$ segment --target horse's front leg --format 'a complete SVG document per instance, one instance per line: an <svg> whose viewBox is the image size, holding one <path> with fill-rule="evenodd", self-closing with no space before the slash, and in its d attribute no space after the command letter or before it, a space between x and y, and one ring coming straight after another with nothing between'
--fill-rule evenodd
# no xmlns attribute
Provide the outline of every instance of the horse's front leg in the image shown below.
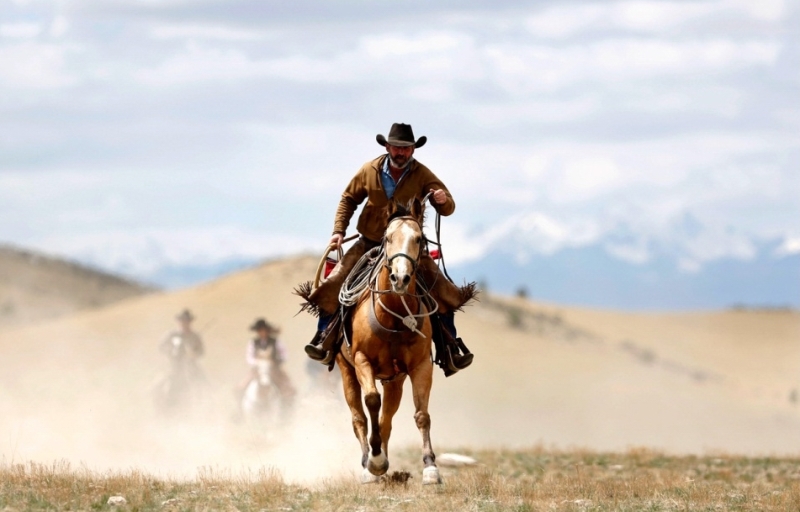
<svg viewBox="0 0 800 512"><path fill-rule="evenodd" d="M376 388L373 368L366 356L361 352L356 352L353 357L355 365L356 374L364 392L364 402L367 407L370 418L370 429L369 444L371 449L367 464L367 469L372 475L379 476L387 473L389 462L382 448L379 418L381 403L381 397Z"/></svg>
<svg viewBox="0 0 800 512"><path fill-rule="evenodd" d="M433 367L430 359L425 359L424 363L414 368L410 375L415 408L415 422L422 436L423 446L423 461L425 465L423 472L423 485L443 483L435 462L435 455L433 451L430 436L430 416L428 412L428 406L431 388Z"/></svg>
<svg viewBox="0 0 800 512"><path fill-rule="evenodd" d="M401 375L393 381L384 383L383 386L384 391L383 402L380 419L380 433L383 445L383 452L388 457L388 445L392 430L392 421L394 416L399 408L401 402L403 391L403 385L405 381L405 375Z"/></svg>
<svg viewBox="0 0 800 512"><path fill-rule="evenodd" d="M337 365L340 369L345 399L351 412L353 430L360 444L362 452L362 457L361 462L362 468L366 468L369 451L369 446L367 440L367 419L363 409L361 397L361 388L354 367L349 364L344 356L341 353L337 355Z"/></svg>

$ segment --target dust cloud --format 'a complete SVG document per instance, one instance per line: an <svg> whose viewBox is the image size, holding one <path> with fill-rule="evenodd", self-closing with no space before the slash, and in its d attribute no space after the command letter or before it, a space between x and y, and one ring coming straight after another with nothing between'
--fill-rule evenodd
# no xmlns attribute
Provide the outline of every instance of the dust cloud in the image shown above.
<svg viewBox="0 0 800 512"><path fill-rule="evenodd" d="M358 469L359 449L350 427L350 416L337 383L314 385L310 376L293 375L298 393L292 410L285 421L279 421L278 405L264 418L247 419L240 417L236 384L245 374L244 360L230 363L239 373L214 372L204 368L206 361L199 361L207 376L207 383L195 384L197 395L186 407L167 412L157 409L154 399L156 385L169 372L166 358L157 353L152 340L141 345L147 350L124 350L100 359L76 348L86 345L78 339L64 339L64 332L56 347L49 351L25 347L13 357L5 357L0 363L3 385L0 400L0 463L69 461L72 465L98 471L137 469L165 477L192 478L200 468L219 471L250 472L273 467L289 482L307 482L354 473Z"/></svg>

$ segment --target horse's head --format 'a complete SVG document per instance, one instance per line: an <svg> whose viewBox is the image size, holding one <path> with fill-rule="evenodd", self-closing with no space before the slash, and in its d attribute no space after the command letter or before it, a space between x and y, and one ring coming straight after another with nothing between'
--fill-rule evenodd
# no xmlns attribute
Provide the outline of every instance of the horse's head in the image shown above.
<svg viewBox="0 0 800 512"><path fill-rule="evenodd" d="M413 199L406 207L391 203L389 221L384 237L384 246L392 291L401 295L406 293L416 271L417 264L422 250L423 237L422 226L424 219L424 206L419 200Z"/></svg>

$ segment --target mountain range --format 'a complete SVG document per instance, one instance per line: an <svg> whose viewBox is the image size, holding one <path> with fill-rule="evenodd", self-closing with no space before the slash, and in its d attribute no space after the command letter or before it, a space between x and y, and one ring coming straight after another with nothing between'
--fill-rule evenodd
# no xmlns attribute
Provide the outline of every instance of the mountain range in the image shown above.
<svg viewBox="0 0 800 512"><path fill-rule="evenodd" d="M464 243L445 245L449 273L457 281L478 281L482 288L506 294L523 294L539 300L592 307L643 310L719 309L737 306L776 308L800 308L800 253L781 250L786 242L776 239L752 244L749 255L726 255L686 269L686 258L672 248L650 244L647 259L618 256L608 240L598 240L588 245L563 247L545 251L517 240L484 240L479 254L466 261L458 251ZM215 279L228 273L258 264L264 258L234 254L224 258L191 257L191 263L182 264L172 259L163 262L151 261L144 275L106 265L100 259L87 262L108 271L122 273L134 279L168 289L175 289Z"/></svg>
<svg viewBox="0 0 800 512"><path fill-rule="evenodd" d="M800 253L779 254L779 241L759 244L754 256L749 259L726 257L706 262L698 268L690 270L681 269L678 261L666 251L654 252L646 262L634 262L615 257L601 243L577 248L565 248L551 254L521 253L513 247L498 247L477 260L453 266L451 274L454 279L476 279L486 288L504 293L517 293L546 301L596 307L635 310L663 310L716 309L736 306L778 308L800 306Z"/></svg>

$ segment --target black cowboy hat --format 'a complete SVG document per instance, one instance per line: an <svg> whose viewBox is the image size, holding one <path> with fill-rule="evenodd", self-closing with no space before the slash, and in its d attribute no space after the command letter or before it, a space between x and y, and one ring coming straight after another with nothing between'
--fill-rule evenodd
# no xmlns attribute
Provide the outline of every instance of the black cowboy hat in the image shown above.
<svg viewBox="0 0 800 512"><path fill-rule="evenodd" d="M261 329L265 329L271 332L279 332L279 329L266 321L264 318L260 318L255 321L253 325L251 325L250 330L257 331Z"/></svg>
<svg viewBox="0 0 800 512"><path fill-rule="evenodd" d="M176 320L191 322L196 318L194 316L189 309L184 309L183 311L176 316Z"/></svg>
<svg viewBox="0 0 800 512"><path fill-rule="evenodd" d="M417 140L415 140L411 125L400 123L394 123L389 132L388 139L381 134L376 135L377 142L382 146L390 145L404 147L413 146L416 148L422 147L427 141L427 136L422 136Z"/></svg>

